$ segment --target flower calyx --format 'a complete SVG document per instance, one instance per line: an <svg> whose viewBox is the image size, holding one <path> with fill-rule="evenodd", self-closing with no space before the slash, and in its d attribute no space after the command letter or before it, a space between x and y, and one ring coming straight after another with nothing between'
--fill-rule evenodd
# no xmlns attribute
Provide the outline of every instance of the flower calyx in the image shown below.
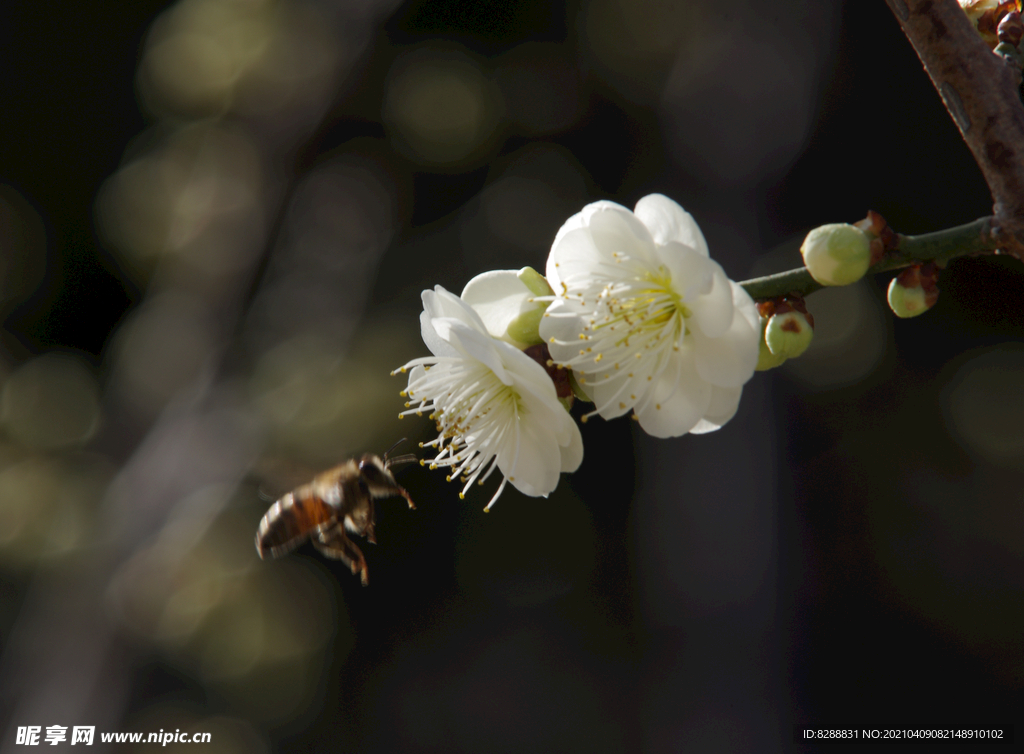
<svg viewBox="0 0 1024 754"><path fill-rule="evenodd" d="M547 344L542 343L537 345L530 346L524 349L524 353L542 366L555 386L556 394L567 410L571 409L574 398L574 392L571 381L571 371L556 364L551 357Z"/></svg>
<svg viewBox="0 0 1024 754"><path fill-rule="evenodd" d="M870 266L874 265L881 261L888 253L896 251L899 244L899 236L889 225L881 214L873 210L868 210L866 218L853 224L865 232L870 240Z"/></svg>
<svg viewBox="0 0 1024 754"><path fill-rule="evenodd" d="M901 318L911 318L924 313L936 303L938 296L937 280L940 269L934 261L923 265L914 265L903 270L890 283L887 296L888 302L894 314Z"/></svg>

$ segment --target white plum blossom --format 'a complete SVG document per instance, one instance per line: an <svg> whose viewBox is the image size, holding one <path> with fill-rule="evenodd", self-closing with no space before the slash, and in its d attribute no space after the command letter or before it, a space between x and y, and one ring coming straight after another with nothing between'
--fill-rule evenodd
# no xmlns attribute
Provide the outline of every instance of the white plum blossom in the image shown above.
<svg viewBox="0 0 1024 754"><path fill-rule="evenodd" d="M508 482L528 496L546 496L556 488L561 473L576 471L582 459L583 449L579 429L557 397L554 384L542 365L510 343L500 339L514 319L537 305L530 302L531 293L512 271L495 271L473 278L459 298L440 286L422 293L421 329L423 340L434 356L412 360L398 371L409 373L406 395L411 399L402 415L427 413L436 422L439 437L424 445L437 448L437 456L430 461L431 468L448 467L449 479L460 478L465 482L461 498L474 482L482 484L497 467L505 478L485 509L491 508Z"/></svg>
<svg viewBox="0 0 1024 754"><path fill-rule="evenodd" d="M580 386L596 404L595 412L609 420L633 411L643 430L656 437L709 432L719 428L735 415L743 386L755 372L761 336L760 319L751 297L738 285L728 279L719 264L710 259L706 242L694 219L673 200L655 193L638 201L634 212L609 200L592 203L568 220L557 234L545 269L556 297L541 320L540 330L555 363L572 369Z"/></svg>

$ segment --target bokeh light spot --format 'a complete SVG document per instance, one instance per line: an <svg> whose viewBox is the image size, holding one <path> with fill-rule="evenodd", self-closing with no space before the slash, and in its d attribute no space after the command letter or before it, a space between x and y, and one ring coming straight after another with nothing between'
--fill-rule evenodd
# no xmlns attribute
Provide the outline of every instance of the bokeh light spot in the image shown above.
<svg viewBox="0 0 1024 754"><path fill-rule="evenodd" d="M887 312L865 282L861 281L854 285L826 288L809 295L806 305L815 318L814 337L808 350L798 358L788 360L782 368L810 388L831 389L853 384L862 380L879 366L889 347L889 329Z"/></svg>
<svg viewBox="0 0 1024 754"><path fill-rule="evenodd" d="M0 417L8 433L13 439L27 447L38 448L56 448L82 444L92 437L98 426L100 419L98 387L91 373L73 355L53 353L33 359L12 373L4 385L0 399Z"/></svg>
<svg viewBox="0 0 1024 754"><path fill-rule="evenodd" d="M112 475L110 467L102 458L89 456L60 459L32 457L0 469L0 559L12 565L30 565L71 554L92 540L95 534L94 519L96 506Z"/></svg>
<svg viewBox="0 0 1024 754"><path fill-rule="evenodd" d="M943 394L944 417L948 428L956 441L972 454L997 465L1019 466L1024 460L1024 392L1020 389L1024 381L1024 347L1020 344L1006 344L975 355L955 372Z"/></svg>
<svg viewBox="0 0 1024 754"><path fill-rule="evenodd" d="M116 172L103 186L97 200L96 213L100 231L135 272L144 272L160 259L182 262L185 274L202 273L204 277L215 278L240 269L258 249L262 240L263 220L260 202L263 178L258 150L244 131L210 123L201 123L179 130Z"/></svg>
<svg viewBox="0 0 1024 754"><path fill-rule="evenodd" d="M384 119L411 157L422 162L444 164L457 163L469 157L492 137L498 121L497 100L493 86L483 74L478 65L467 56L421 49L399 60L392 71L385 96Z"/></svg>
<svg viewBox="0 0 1024 754"><path fill-rule="evenodd" d="M264 52L273 33L269 3L240 0L181 0L154 23L140 69L140 88L144 97L156 111L169 110L196 115L221 113L229 106L235 83Z"/></svg>
<svg viewBox="0 0 1024 754"><path fill-rule="evenodd" d="M197 379L213 348L213 337L207 311L198 300L181 293L166 293L150 300L129 319L118 334L115 346L117 368L115 386L128 404L146 412L157 411L179 391Z"/></svg>

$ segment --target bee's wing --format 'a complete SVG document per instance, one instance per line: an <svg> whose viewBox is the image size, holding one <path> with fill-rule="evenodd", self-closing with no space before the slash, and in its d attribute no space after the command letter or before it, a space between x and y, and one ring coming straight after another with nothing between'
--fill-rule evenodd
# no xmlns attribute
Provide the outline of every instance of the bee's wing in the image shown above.
<svg viewBox="0 0 1024 754"><path fill-rule="evenodd" d="M353 574L359 573L364 586L368 584L368 573L366 561L361 551L346 535L342 525L336 524L319 532L313 539L314 546L325 556L329 558L340 560L348 566Z"/></svg>
<svg viewBox="0 0 1024 754"><path fill-rule="evenodd" d="M316 476L320 469L305 463L287 458L269 456L260 458L246 476L246 482L256 489L256 495L270 503L276 501L289 491L298 488Z"/></svg>

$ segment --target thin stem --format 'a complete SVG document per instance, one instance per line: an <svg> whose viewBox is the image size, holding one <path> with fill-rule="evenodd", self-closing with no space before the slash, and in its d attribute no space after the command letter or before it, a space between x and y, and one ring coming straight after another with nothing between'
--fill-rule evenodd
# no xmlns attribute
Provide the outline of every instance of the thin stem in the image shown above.
<svg viewBox="0 0 1024 754"><path fill-rule="evenodd" d="M993 217L984 217L967 224L927 234L912 236L899 234L896 248L868 270L868 275L906 267L916 263L933 261L944 263L956 257L996 250L1000 245L993 228ZM791 294L806 296L823 287L811 277L806 267L744 281L740 284L753 299L766 299Z"/></svg>

